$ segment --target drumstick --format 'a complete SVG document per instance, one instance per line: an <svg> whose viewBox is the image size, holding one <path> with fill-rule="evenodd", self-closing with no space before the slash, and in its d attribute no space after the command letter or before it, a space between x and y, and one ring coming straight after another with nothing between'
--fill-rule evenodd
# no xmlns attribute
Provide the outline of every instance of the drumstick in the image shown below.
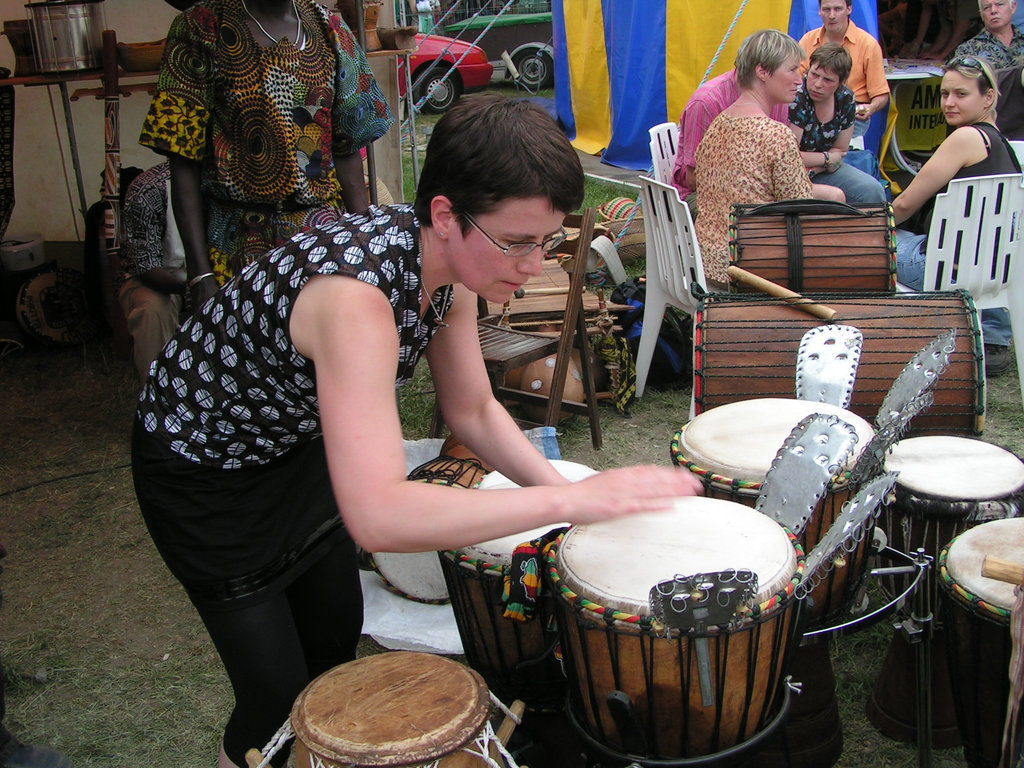
<svg viewBox="0 0 1024 768"><path fill-rule="evenodd" d="M569 287L535 288L527 289L520 287L514 291L515 298L523 298L529 296L564 295L569 292Z"/></svg>
<svg viewBox="0 0 1024 768"><path fill-rule="evenodd" d="M812 315L828 321L835 321L838 317L838 312L831 307L813 302L799 294L771 281L735 266L728 266L728 276L735 280L746 284L772 296L784 299L795 307Z"/></svg>
<svg viewBox="0 0 1024 768"><path fill-rule="evenodd" d="M503 746L507 744L508 740L516 727L517 721L521 721L523 715L525 711L525 703L521 700L515 699L509 708L510 714L506 715L495 734L498 740ZM492 759L500 763L501 757L496 747L492 745L490 751Z"/></svg>
<svg viewBox="0 0 1024 768"><path fill-rule="evenodd" d="M1024 584L1024 565L997 557L986 555L983 561L981 572L983 576L1005 582L1016 584Z"/></svg>

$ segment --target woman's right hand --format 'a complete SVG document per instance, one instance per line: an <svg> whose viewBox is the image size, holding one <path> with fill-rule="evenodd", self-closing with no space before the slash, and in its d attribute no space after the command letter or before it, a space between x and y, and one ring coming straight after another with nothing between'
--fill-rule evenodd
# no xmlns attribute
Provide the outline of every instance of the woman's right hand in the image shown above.
<svg viewBox="0 0 1024 768"><path fill-rule="evenodd" d="M558 489L572 496L570 511L566 518L574 523L590 523L639 513L663 511L671 507L674 499L685 496L703 495L703 487L697 476L685 469L650 465L619 468L603 471L583 480Z"/></svg>

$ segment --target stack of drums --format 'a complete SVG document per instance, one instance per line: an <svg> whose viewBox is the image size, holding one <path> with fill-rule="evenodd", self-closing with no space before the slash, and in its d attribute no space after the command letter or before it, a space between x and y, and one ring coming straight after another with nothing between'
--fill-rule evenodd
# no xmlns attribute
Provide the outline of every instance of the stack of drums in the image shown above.
<svg viewBox="0 0 1024 768"><path fill-rule="evenodd" d="M1011 747L1003 743L1004 726L1011 694L1009 675L1013 646L1010 623L1015 600L1014 585L981 576L983 560L988 555L1020 563L1024 555L1024 518L988 522L970 529L954 539L941 551L938 559L940 599L944 609L953 697L966 760L970 768L996 768L1000 765L1018 765L1019 757Z"/></svg>
<svg viewBox="0 0 1024 768"><path fill-rule="evenodd" d="M883 511L880 522L887 535L890 548L910 554L920 549L933 558L957 535L985 521L1019 517L1024 503L1024 463L1015 454L982 440L953 436L930 436L904 439L894 445L886 461L885 470L899 472L895 492L895 501ZM917 688L914 672L914 651L903 632L895 632L867 706L868 719L884 735L912 743L917 737ZM936 596L936 567L931 567L925 587L930 597L928 607L935 618L932 646L932 745L942 748L956 746L961 740L954 712L954 700L946 663L947 649L944 612ZM905 585L895 584L890 591L897 594Z"/></svg>
<svg viewBox="0 0 1024 768"><path fill-rule="evenodd" d="M313 680L297 698L291 713L291 723L296 737L295 768L348 768L352 766L432 766L450 768L474 768L492 765L485 758L495 739L488 720L491 702L486 685L476 672L450 659L424 653L392 652L361 658L334 668Z"/></svg>
<svg viewBox="0 0 1024 768"><path fill-rule="evenodd" d="M774 458L793 428L806 416L817 413L835 415L852 425L858 436L855 457L875 433L869 422L853 413L833 405L800 400L765 398L724 404L697 415L672 439L671 452L674 463L699 475L709 496L754 506ZM821 768L835 763L842 751L842 728L835 691L836 685L827 643L803 645L796 651L792 672L803 685L803 693L795 700L786 726L790 755L784 755L785 743L775 739L758 757L759 766L791 765L797 768ZM807 610L812 624L820 625L846 608L864 578L870 553L870 537L865 537L857 548L845 556L845 564L835 566L810 594L811 605ZM854 491L840 475L821 500L799 539L807 553L823 538Z"/></svg>
<svg viewBox="0 0 1024 768"><path fill-rule="evenodd" d="M671 510L573 527L548 549L546 574L555 596L555 603L569 679L568 714L591 750L617 761L635 755L657 759L712 755L749 741L771 724L780 704L787 655L795 641L797 604L793 593L803 573L803 554L795 537L768 517L742 505L717 499L690 497L676 500ZM732 624L669 628L655 616L650 600L652 587L677 576L729 572L735 584L744 569L756 576L752 609Z"/></svg>

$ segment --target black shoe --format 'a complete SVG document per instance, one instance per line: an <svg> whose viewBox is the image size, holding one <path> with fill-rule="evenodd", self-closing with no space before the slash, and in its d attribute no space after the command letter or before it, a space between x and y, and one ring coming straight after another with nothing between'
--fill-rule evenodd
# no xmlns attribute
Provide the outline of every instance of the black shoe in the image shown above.
<svg viewBox="0 0 1024 768"><path fill-rule="evenodd" d="M1009 346L995 345L985 345L985 368L987 376L998 376L1004 373L1010 368L1013 363L1013 357Z"/></svg>

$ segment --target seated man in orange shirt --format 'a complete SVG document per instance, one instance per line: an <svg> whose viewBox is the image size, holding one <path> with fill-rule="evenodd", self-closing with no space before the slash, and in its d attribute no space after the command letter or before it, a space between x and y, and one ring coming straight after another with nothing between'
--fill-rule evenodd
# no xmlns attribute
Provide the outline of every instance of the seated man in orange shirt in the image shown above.
<svg viewBox="0 0 1024 768"><path fill-rule="evenodd" d="M857 105L853 137L863 136L867 130L872 115L887 106L890 90L885 74L881 47L874 37L854 24L850 17L852 10L852 0L819 0L819 12L824 25L805 34L799 42L807 57L821 45L827 42L839 43L848 51L853 61L853 66L847 84L854 94Z"/></svg>

